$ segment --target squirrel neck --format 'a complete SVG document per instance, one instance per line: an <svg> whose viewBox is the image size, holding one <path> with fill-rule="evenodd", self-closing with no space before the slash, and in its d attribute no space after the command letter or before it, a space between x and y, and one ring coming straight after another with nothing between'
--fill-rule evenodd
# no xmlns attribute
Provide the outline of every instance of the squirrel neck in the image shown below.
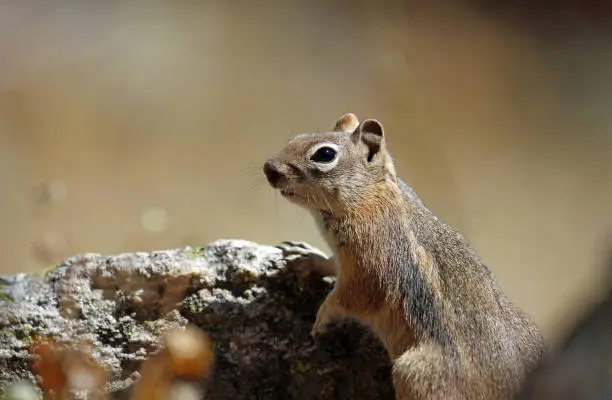
<svg viewBox="0 0 612 400"><path fill-rule="evenodd" d="M401 221L406 221L409 213L409 207L398 185L386 179L374 185L368 189L368 196L345 210L341 215L334 215L324 211L319 214L326 232L335 243L329 243L334 247L353 245L358 247L365 244L372 245L376 244L383 248L387 246L380 246L379 240L391 233L383 231L392 226L397 227L402 226Z"/></svg>

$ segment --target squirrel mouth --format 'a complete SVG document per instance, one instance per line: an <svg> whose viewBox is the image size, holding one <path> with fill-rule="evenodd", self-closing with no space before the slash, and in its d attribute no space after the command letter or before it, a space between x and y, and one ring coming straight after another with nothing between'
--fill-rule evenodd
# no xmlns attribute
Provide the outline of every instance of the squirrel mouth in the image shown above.
<svg viewBox="0 0 612 400"><path fill-rule="evenodd" d="M286 197L294 197L296 193L290 190L285 189L281 189L280 191L281 195L285 196Z"/></svg>

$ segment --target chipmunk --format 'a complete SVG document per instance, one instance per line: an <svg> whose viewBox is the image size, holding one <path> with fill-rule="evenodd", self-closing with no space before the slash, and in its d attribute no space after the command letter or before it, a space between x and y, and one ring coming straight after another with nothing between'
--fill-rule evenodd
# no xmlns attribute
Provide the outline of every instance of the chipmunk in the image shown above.
<svg viewBox="0 0 612 400"><path fill-rule="evenodd" d="M351 318L370 328L382 342L393 363L393 383L397 399L511 399L528 374L545 354L543 338L535 323L507 299L488 268L463 236L437 218L410 187L397 177L393 160L386 147L386 138L382 124L373 118L360 122L354 114L349 113L340 117L331 131L296 135L275 155L265 162L263 169L269 184L290 201L311 212L334 255L330 257L302 242L286 242L280 245L287 256L300 259L305 268L324 276L336 276L335 285L318 309L312 332L313 338L323 332L333 319Z"/></svg>

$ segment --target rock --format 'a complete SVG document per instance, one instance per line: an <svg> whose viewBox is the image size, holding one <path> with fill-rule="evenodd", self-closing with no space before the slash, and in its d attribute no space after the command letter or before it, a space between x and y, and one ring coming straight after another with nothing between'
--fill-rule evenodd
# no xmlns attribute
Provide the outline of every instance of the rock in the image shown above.
<svg viewBox="0 0 612 400"><path fill-rule="evenodd" d="M112 256L85 254L70 258L41 275L20 275L0 278L0 391L11 383L25 380L36 382L30 370L28 348L36 335L48 335L61 342L87 342L92 346L92 355L107 371L109 378L107 389L116 398L125 398L138 376L138 370L143 360L160 349L162 336L170 329L192 323L209 334L214 344L216 358L213 378L207 389L208 399L393 399L389 360L379 341L367 330L354 322L340 320L324 336L315 341L309 336L317 308L333 285L332 281L314 276L303 277L288 265L279 249L242 240L219 240L201 248L187 248L147 253L129 253Z"/></svg>

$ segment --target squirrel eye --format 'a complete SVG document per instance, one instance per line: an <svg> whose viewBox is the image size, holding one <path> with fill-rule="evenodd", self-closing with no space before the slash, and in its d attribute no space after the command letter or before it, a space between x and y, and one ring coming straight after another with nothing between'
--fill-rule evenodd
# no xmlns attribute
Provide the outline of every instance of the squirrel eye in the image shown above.
<svg viewBox="0 0 612 400"><path fill-rule="evenodd" d="M310 159L315 162L323 163L327 163L331 162L335 159L337 152L333 148L329 147L322 147L316 151L311 157Z"/></svg>

